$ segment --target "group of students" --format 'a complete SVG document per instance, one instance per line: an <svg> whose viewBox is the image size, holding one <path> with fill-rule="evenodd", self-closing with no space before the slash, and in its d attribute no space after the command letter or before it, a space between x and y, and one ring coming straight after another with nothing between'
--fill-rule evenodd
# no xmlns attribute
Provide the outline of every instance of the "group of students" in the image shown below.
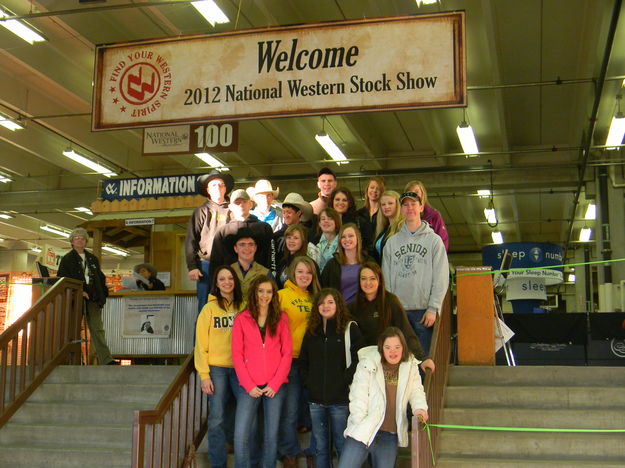
<svg viewBox="0 0 625 468"><path fill-rule="evenodd" d="M409 183L402 194L386 190L383 180L374 176L366 186L364 208L356 212L349 189L334 188L324 198L322 181L330 175L322 170L319 175L320 198L309 204L296 194L286 195L281 214L269 203L261 207L254 191L246 197L242 190L234 191L228 203L240 211L236 227L229 222L220 229L235 262L210 265L211 293L197 320L195 361L204 392L209 395L210 409L208 426L209 458L212 467L226 467L227 426L234 420L235 467L259 466L274 467L279 457L285 467L296 466L296 458L301 452L297 438L299 402L307 400L312 430L309 464L321 468L331 467L331 441L343 467L357 466L369 456L374 468L394 465L397 448L408 444L406 409L409 403L413 412L427 420L427 407L418 368L434 371L434 362L427 357L432 329L448 286L447 233L439 213L427 206L425 189L419 182ZM255 435L259 427L263 435L262 463ZM266 199L278 194L264 180ZM266 228L255 224L265 224L274 233L268 246ZM257 204L257 215L249 214L252 197ZM236 398L236 410L227 403L231 394ZM317 233L310 235L305 223ZM264 262L256 254L262 249ZM212 242L213 251L220 242Z"/></svg>
<svg viewBox="0 0 625 468"><path fill-rule="evenodd" d="M214 277L212 293L198 318L195 351L195 364L201 380L202 390L210 396L208 424L209 459L212 467L225 467L227 458L227 426L233 415L228 402L230 395L235 396L234 429L235 467L248 467L256 464L274 468L279 456L285 466L295 466L295 460L300 451L296 429L300 396L306 392L312 427L311 447L308 451L315 467L324 468L331 466L331 442L336 450L340 467L358 467L370 452L374 468L394 466L397 448L408 444L406 409L409 403L413 412L427 420L427 406L417 365L434 371L434 363L426 357L396 297L385 290L383 277L377 263L366 263L359 270L359 288L356 300L347 307L340 292L333 288L321 288L314 263L308 256L295 258L290 267L285 288L278 290L275 281L267 275L257 275L250 285L247 296L243 297L240 282L231 266L221 266ZM263 433L262 460L256 437L257 431ZM262 418L257 415L262 404Z"/></svg>

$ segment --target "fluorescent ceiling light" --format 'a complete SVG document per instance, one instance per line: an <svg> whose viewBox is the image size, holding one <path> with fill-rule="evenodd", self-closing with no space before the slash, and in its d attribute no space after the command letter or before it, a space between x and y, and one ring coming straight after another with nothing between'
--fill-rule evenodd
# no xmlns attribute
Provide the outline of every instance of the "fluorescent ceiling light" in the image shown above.
<svg viewBox="0 0 625 468"><path fill-rule="evenodd" d="M195 156L202 160L204 162L211 167L216 169L219 171L229 171L229 169L219 160L210 154L208 153L195 153Z"/></svg>
<svg viewBox="0 0 625 468"><path fill-rule="evenodd" d="M583 228L580 230L579 241L582 242L589 242L592 234L592 229L590 228Z"/></svg>
<svg viewBox="0 0 625 468"><path fill-rule="evenodd" d="M120 255L125 257L130 255L130 253L126 251L116 248L105 245L101 249L104 250L114 254Z"/></svg>
<svg viewBox="0 0 625 468"><path fill-rule="evenodd" d="M93 215L93 213L89 208L80 206L82 207L75 207L75 210L85 213L89 215Z"/></svg>
<svg viewBox="0 0 625 468"><path fill-rule="evenodd" d="M498 221L496 216L496 212L494 208L493 209L485 208L484 211L484 215L489 224L497 224Z"/></svg>
<svg viewBox="0 0 625 468"><path fill-rule="evenodd" d="M86 158L78 153L76 153L73 149L69 148L62 152L67 157L97 172L107 177L119 175L110 169Z"/></svg>
<svg viewBox="0 0 625 468"><path fill-rule="evenodd" d="M19 122L3 114L0 114L0 126L2 126L12 131L24 129L24 126Z"/></svg>
<svg viewBox="0 0 625 468"><path fill-rule="evenodd" d="M43 225L45 226L41 226L41 230L47 231L55 234L60 235L66 238L69 238L70 233L61 229L62 228L57 228L53 226L47 225Z"/></svg>
<svg viewBox="0 0 625 468"><path fill-rule="evenodd" d="M7 214L1 213L0 214L0 218L5 219L11 219L14 217L12 216Z"/></svg>
<svg viewBox="0 0 625 468"><path fill-rule="evenodd" d="M4 242L5 239L1 238L0 237L0 242Z"/></svg>
<svg viewBox="0 0 625 468"><path fill-rule="evenodd" d="M213 0L203 0L201 1L197 1L191 2L191 5L196 8L199 13L213 26L217 23L228 23L229 19L223 12L215 3Z"/></svg>
<svg viewBox="0 0 625 468"><path fill-rule="evenodd" d="M607 149L610 150L616 149L614 145L621 145L625 134L625 116L619 112L613 117L606 142Z"/></svg>
<svg viewBox="0 0 625 468"><path fill-rule="evenodd" d="M503 242L504 242L502 233L499 231L492 231L491 234L492 239L495 244L503 244Z"/></svg>
<svg viewBox="0 0 625 468"><path fill-rule="evenodd" d="M576 278L575 274L569 274L567 280L567 282L571 283L575 283L576 279Z"/></svg>
<svg viewBox="0 0 625 468"><path fill-rule="evenodd" d="M418 7L420 7L422 5L428 5L438 3L438 0L416 0L417 6Z"/></svg>
<svg viewBox="0 0 625 468"><path fill-rule="evenodd" d="M589 203L586 210L585 217L584 219L589 220L595 220L596 218L596 205L593 203Z"/></svg>
<svg viewBox="0 0 625 468"><path fill-rule="evenodd" d="M477 155L479 151L474 133L472 127L463 121L457 128L457 133L464 153L471 155Z"/></svg>
<svg viewBox="0 0 625 468"><path fill-rule="evenodd" d="M13 180L8 177L1 175L0 176L0 182L5 183L11 182Z"/></svg>
<svg viewBox="0 0 625 468"><path fill-rule="evenodd" d="M347 158L344 154L340 149L329 136L326 132L322 131L315 136L316 140L324 149L337 164L348 164Z"/></svg>
<svg viewBox="0 0 625 468"><path fill-rule="evenodd" d="M31 250L36 253L41 253L42 251L43 250L38 247L33 247Z"/></svg>
<svg viewBox="0 0 625 468"><path fill-rule="evenodd" d="M489 198L491 195L491 191L488 189L479 189L481 190L477 190L477 193L480 198Z"/></svg>
<svg viewBox="0 0 625 468"><path fill-rule="evenodd" d="M15 19L0 21L0 26L4 27L32 45L36 42L40 42L45 41L45 38L37 32L28 24ZM0 9L0 19L12 16Z"/></svg>

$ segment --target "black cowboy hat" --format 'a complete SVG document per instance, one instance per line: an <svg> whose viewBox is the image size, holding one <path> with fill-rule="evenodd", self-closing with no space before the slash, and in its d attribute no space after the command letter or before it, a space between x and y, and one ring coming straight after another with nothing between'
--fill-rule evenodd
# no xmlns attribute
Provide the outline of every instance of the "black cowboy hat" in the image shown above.
<svg viewBox="0 0 625 468"><path fill-rule="evenodd" d="M208 197L207 188L209 182L215 179L221 179L225 183L226 187L226 194L229 194L232 190L234 186L234 179L230 174L217 171L218 170L212 170L209 174L205 174L199 177L197 181L198 187L198 192Z"/></svg>

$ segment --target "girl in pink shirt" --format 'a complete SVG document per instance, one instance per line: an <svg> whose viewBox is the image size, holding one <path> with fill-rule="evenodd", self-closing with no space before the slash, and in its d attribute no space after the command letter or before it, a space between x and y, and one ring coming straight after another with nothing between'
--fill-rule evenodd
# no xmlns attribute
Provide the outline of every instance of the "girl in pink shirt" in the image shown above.
<svg viewBox="0 0 625 468"><path fill-rule="evenodd" d="M232 359L240 385L238 390L235 423L235 468L246 468L250 466L250 450L249 441L258 407L262 402L264 410L263 468L272 468L276 467L277 439L281 409L285 394L281 387L287 380L292 358L292 342L286 314L280 311L276 284L268 276L260 275L253 280L248 292L247 309L235 317L232 334Z"/></svg>

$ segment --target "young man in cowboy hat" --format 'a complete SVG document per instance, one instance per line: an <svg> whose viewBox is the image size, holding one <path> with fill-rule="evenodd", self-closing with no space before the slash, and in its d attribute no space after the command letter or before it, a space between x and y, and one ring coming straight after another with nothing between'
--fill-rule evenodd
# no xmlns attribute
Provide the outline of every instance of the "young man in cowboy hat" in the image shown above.
<svg viewBox="0 0 625 468"><path fill-rule="evenodd" d="M246 189L247 192L256 204L256 207L250 212L254 215L261 221L269 224L274 232L279 231L283 224L281 209L272 206L273 201L279 196L279 188L274 189L268 180L262 179L257 181L254 187L250 187Z"/></svg>
<svg viewBox="0 0 625 468"><path fill-rule="evenodd" d="M211 255L210 274L211 279L217 267L224 265L231 265L237 258L233 248L232 240L241 228L248 228L256 241L257 249L254 260L267 268L271 268L271 257L273 232L268 224L258 220L258 218L250 213L253 204L248 193L243 189L238 189L232 192L229 207L232 220L218 229L214 237Z"/></svg>
<svg viewBox="0 0 625 468"><path fill-rule="evenodd" d="M318 171L317 186L319 190L318 197L310 203L313 209L315 215L319 215L320 212L327 207L330 195L337 186L336 174L328 167L324 167Z"/></svg>
<svg viewBox="0 0 625 468"><path fill-rule="evenodd" d="M262 275L266 275L273 276L268 268L260 264L255 261L255 255L257 251L257 242L254 233L247 226L239 229L235 235L231 237L230 241L233 245L233 249L237 257L237 261L231 264L231 266L239 278L244 299L247 297L248 288L255 276Z"/></svg>
<svg viewBox="0 0 625 468"><path fill-rule="evenodd" d="M198 313L206 303L210 287L209 268L214 238L217 232L218 228L226 224L229 218L229 214L227 194L231 192L234 186L234 180L231 175L217 171L212 171L211 173L203 175L198 178L198 192L208 197L205 203L196 208L189 219L185 244L186 259L189 279L197 282Z"/></svg>
<svg viewBox="0 0 625 468"><path fill-rule="evenodd" d="M289 226L297 224L303 224L308 228L312 227L308 224L312 221L313 215L313 210L311 204L305 201L300 194L291 192L286 196L282 204L282 208L283 224L282 228L274 233L274 238L276 245L276 258L282 258L284 250L284 233Z"/></svg>

